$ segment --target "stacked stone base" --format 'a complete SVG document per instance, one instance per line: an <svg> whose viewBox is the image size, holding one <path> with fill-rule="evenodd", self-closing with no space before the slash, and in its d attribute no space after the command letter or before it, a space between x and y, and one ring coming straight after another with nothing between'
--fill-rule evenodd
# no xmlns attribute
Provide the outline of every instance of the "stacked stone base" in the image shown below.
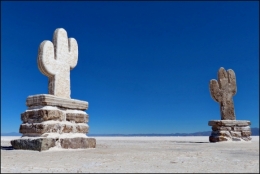
<svg viewBox="0 0 260 174"><path fill-rule="evenodd" d="M88 102L77 100L60 98L52 95L44 94L39 95L29 96L27 99L26 104L28 108L25 112L21 114L21 119L23 123L20 126L19 132L23 134L22 138L10 141L14 149L35 150L39 151L48 150L49 148L56 147L67 149L90 148L96 148L96 141L94 138L90 138L85 135L88 133L89 128L88 124L88 115L84 112L88 107Z"/></svg>
<svg viewBox="0 0 260 174"><path fill-rule="evenodd" d="M211 126L212 126L212 132L209 138L209 141L212 142L217 142L236 141L247 141L247 142L251 141L251 130L250 125L251 125L250 121L242 120L211 120L213 121L209 121L208 125Z"/></svg>

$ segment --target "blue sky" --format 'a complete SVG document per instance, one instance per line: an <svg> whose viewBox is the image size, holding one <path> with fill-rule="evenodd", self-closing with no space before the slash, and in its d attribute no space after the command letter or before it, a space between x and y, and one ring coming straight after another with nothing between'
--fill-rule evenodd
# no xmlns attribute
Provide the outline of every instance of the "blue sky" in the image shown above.
<svg viewBox="0 0 260 174"><path fill-rule="evenodd" d="M114 133L130 134L134 133L187 133L201 131L210 131L209 120L220 119L219 104L212 99L209 92L209 80L217 78L217 72L220 67L235 70L237 81L237 93L234 97L235 111L237 120L250 120L253 127L259 127L259 2L184 2L166 1L162 2L152 1L135 2L125 1L102 1L98 2L90 1L62 2L1 2L1 132L18 132L21 123L20 114L26 110L25 100L29 95L42 94L48 94L48 79L39 70L37 66L37 54L40 43L45 40L52 40L53 33L56 28L64 28L69 36L77 40L79 48L78 64L71 72L71 98L90 102L88 111L89 117L90 133L95 134L103 133L107 134Z"/></svg>

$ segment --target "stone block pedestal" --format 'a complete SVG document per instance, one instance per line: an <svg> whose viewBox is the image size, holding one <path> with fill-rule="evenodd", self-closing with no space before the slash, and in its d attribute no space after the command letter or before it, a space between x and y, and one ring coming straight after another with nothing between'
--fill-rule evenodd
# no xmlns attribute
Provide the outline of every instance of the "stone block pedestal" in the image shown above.
<svg viewBox="0 0 260 174"><path fill-rule="evenodd" d="M213 121L209 121L207 125L212 126L212 132L209 138L209 141L212 142L234 141L251 141L251 130L250 125L251 125L250 121L242 120L211 120Z"/></svg>
<svg viewBox="0 0 260 174"><path fill-rule="evenodd" d="M40 72L48 77L48 90L49 94L42 94L29 96L26 101L26 104L28 108L21 116L22 123L20 126L19 132L23 134L20 139L12 140L11 143L14 149L34 150L41 151L54 147L58 147L67 149L70 148L74 149L81 148L96 148L96 141L94 138L90 138L85 135L89 132L88 119L88 114L84 112L88 107L88 102L72 99L70 96L71 92L70 87L70 71L77 65L78 59L78 46L77 41L73 38L68 38L67 32L62 27L55 30L53 37L53 42L44 40L40 45L38 51L37 63Z"/></svg>
<svg viewBox="0 0 260 174"><path fill-rule="evenodd" d="M26 101L28 108L25 112L21 114L21 119L23 123L20 126L19 132L23 134L20 139L12 140L11 143L14 149L36 150L39 151L47 150L52 147L58 147L66 149L71 148L71 149L84 148L96 148L96 141L94 138L90 138L86 136L89 130L88 122L89 118L88 114L84 112L88 107L88 102L78 100L70 99L66 99L52 95L46 94L41 94L39 95L29 96Z"/></svg>

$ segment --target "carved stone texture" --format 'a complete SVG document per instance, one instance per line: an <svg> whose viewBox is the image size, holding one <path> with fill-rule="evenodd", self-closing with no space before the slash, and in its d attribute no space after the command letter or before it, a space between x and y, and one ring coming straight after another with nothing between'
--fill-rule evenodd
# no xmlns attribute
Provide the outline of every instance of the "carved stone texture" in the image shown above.
<svg viewBox="0 0 260 174"><path fill-rule="evenodd" d="M234 137L241 137L241 132L231 131L230 132L233 138Z"/></svg>
<svg viewBox="0 0 260 174"><path fill-rule="evenodd" d="M210 136L209 139L210 142L217 142L230 141L230 139L226 137L222 136Z"/></svg>
<svg viewBox="0 0 260 174"><path fill-rule="evenodd" d="M210 136L209 139L210 142L232 141L250 141L251 139L251 134L250 121L242 120L211 120L213 121L209 121L208 125L212 126L212 131Z"/></svg>
<svg viewBox="0 0 260 174"><path fill-rule="evenodd" d="M66 149L70 149L87 148L95 148L96 146L96 139L92 138L87 138L77 137L75 138L61 138L60 140L60 144L62 148Z"/></svg>
<svg viewBox="0 0 260 174"><path fill-rule="evenodd" d="M59 121L65 121L65 119L66 113L57 109L58 110L50 110L44 109L40 109L38 110L29 110L21 114L21 119L23 122L24 123L40 123L44 121L50 120Z"/></svg>
<svg viewBox="0 0 260 174"><path fill-rule="evenodd" d="M83 123L77 123L71 124L73 123L56 122L58 123L47 123L49 124L43 123L36 123L28 124L30 123L22 124L20 126L19 132L23 134L23 136L27 136L34 135L38 134L40 136L41 134L48 133L60 133L58 134L65 133L81 133L85 134L88 133L89 127L87 124Z"/></svg>
<svg viewBox="0 0 260 174"><path fill-rule="evenodd" d="M210 135L219 136L227 137L231 138L232 136L229 131L212 131L212 134Z"/></svg>
<svg viewBox="0 0 260 174"><path fill-rule="evenodd" d="M222 131L220 130L231 131L239 132L246 131L251 131L251 130L250 126L241 127L239 126L231 126L233 127L229 126L218 126L214 125L213 127L212 125L212 130L215 131Z"/></svg>
<svg viewBox="0 0 260 174"><path fill-rule="evenodd" d="M229 127L236 126L247 126L251 125L251 122L246 120L212 120L208 122L208 125L211 126L231 126Z"/></svg>
<svg viewBox="0 0 260 174"><path fill-rule="evenodd" d="M221 121L222 120L234 120L236 119L235 115L234 106L233 97L236 93L237 92L236 79L234 71L231 69L227 70L227 71L222 67L221 67L218 72L218 80L213 79L211 80L210 81L210 92L211 96L214 100L220 104Z"/></svg>
<svg viewBox="0 0 260 174"><path fill-rule="evenodd" d="M23 138L12 140L11 143L14 149L30 150L41 151L47 150L52 147L59 146L65 149L75 149L82 148L80 149L91 148L95 148L96 146L96 141L94 138L90 138L86 137L87 138L82 137L68 138L62 138L58 139L52 138L39 137L35 138L29 137L31 138Z"/></svg>
<svg viewBox="0 0 260 174"><path fill-rule="evenodd" d="M67 109L85 110L88 109L88 102L79 100L71 99L66 99L52 95L46 94L38 94L40 95L36 95L28 96L26 100L26 104L28 107L39 106L55 106Z"/></svg>
<svg viewBox="0 0 260 174"><path fill-rule="evenodd" d="M232 130L240 132L249 131L251 132L251 130L250 126L239 127L237 126L232 128L234 129Z"/></svg>
<svg viewBox="0 0 260 174"><path fill-rule="evenodd" d="M59 28L55 30L53 37L53 42L45 40L40 44L38 52L38 67L41 72L49 78L49 84L48 88L49 90L49 94L64 98L70 98L71 91L70 90L70 71L76 66L78 59L78 48L77 41L73 38L68 39L67 32L63 28Z"/></svg>
<svg viewBox="0 0 260 174"><path fill-rule="evenodd" d="M52 138L29 138L25 139L21 138L23 139L16 139L11 141L11 143L14 149L31 150L41 151L48 150L50 148L55 146L55 144L56 140Z"/></svg>
<svg viewBox="0 0 260 174"><path fill-rule="evenodd" d="M241 135L244 137L248 137L251 136L251 131L241 131Z"/></svg>
<svg viewBox="0 0 260 174"><path fill-rule="evenodd" d="M86 123L88 122L88 118L89 118L87 114L79 113L66 113L66 120L69 121L74 121L76 123Z"/></svg>
<svg viewBox="0 0 260 174"><path fill-rule="evenodd" d="M233 129L230 127L218 126L214 125L213 127L212 125L212 131L230 131Z"/></svg>

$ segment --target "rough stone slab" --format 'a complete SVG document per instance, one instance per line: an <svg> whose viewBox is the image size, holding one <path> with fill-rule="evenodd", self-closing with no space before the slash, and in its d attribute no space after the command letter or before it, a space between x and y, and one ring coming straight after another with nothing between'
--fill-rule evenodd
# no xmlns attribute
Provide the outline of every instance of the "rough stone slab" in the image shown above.
<svg viewBox="0 0 260 174"><path fill-rule="evenodd" d="M242 131L241 134L242 137L250 137L251 135L251 131Z"/></svg>
<svg viewBox="0 0 260 174"><path fill-rule="evenodd" d="M32 134L36 134L53 133L84 133L84 134L88 133L89 127L87 124L83 123L78 123L71 124L73 123L68 124L68 123L59 122L57 123L50 123L46 124L42 123L36 123L28 124L30 123L22 124L20 126L19 132L25 135L28 134L28 135Z"/></svg>
<svg viewBox="0 0 260 174"><path fill-rule="evenodd" d="M87 148L95 148L96 146L96 139L94 138L88 138L77 137L73 138L61 138L60 140L60 144L62 148L69 149Z"/></svg>
<svg viewBox="0 0 260 174"><path fill-rule="evenodd" d="M242 137L238 135L234 135L234 134L230 136L227 136L223 134L217 134L212 132L211 136L209 137L209 141L212 142L218 142L233 141L251 141L252 138L249 136L242 136ZM239 132L240 134L242 133L240 132Z"/></svg>
<svg viewBox="0 0 260 174"><path fill-rule="evenodd" d="M221 126L214 125L213 127L212 125L212 130L215 131L230 131L233 129L231 127Z"/></svg>
<svg viewBox="0 0 260 174"><path fill-rule="evenodd" d="M235 129L233 130L239 132L244 131L251 131L251 130L250 126L240 127L235 126L233 129Z"/></svg>
<svg viewBox="0 0 260 174"><path fill-rule="evenodd" d="M66 113L66 120L69 121L74 121L76 123L87 123L89 118L88 114L74 113Z"/></svg>
<svg viewBox="0 0 260 174"><path fill-rule="evenodd" d="M208 125L211 126L231 126L229 127L234 126L247 126L251 125L251 122L246 120L212 120L208 122Z"/></svg>
<svg viewBox="0 0 260 174"><path fill-rule="evenodd" d="M52 138L29 138L27 139L16 139L11 141L11 143L14 149L29 150L43 151L55 146L55 144L56 140Z"/></svg>
<svg viewBox="0 0 260 174"><path fill-rule="evenodd" d="M219 142L234 141L240 141L238 142L245 141L250 142L252 138L250 137L233 137L231 138L223 136L215 136L211 135L209 138L209 141L212 142Z"/></svg>
<svg viewBox="0 0 260 174"><path fill-rule="evenodd" d="M40 123L44 121L50 120L65 121L65 119L66 113L62 111L57 109L58 110L50 110L44 109L40 109L38 110L29 110L21 114L21 119L23 122L24 123Z"/></svg>
<svg viewBox="0 0 260 174"><path fill-rule="evenodd" d="M230 131L230 132L233 138L234 137L241 137L241 132Z"/></svg>
<svg viewBox="0 0 260 174"><path fill-rule="evenodd" d="M52 138L38 137L36 138L24 138L12 140L11 143L14 149L28 150L43 151L47 150L52 147L56 147L59 144L61 148L68 149L78 149L95 148L96 146L96 140L95 138L91 138L85 137L87 138L82 137L66 138L56 139Z"/></svg>
<svg viewBox="0 0 260 174"><path fill-rule="evenodd" d="M36 95L28 96L26 100L26 104L28 107L35 106L55 106L68 109L84 110L88 109L88 102L74 99L63 98L48 94L38 94L40 95Z"/></svg>
<svg viewBox="0 0 260 174"><path fill-rule="evenodd" d="M230 139L224 136L210 136L209 139L210 142L217 142L230 141Z"/></svg>
<svg viewBox="0 0 260 174"><path fill-rule="evenodd" d="M229 131L212 131L211 135L214 136L226 137L231 138L232 137Z"/></svg>

